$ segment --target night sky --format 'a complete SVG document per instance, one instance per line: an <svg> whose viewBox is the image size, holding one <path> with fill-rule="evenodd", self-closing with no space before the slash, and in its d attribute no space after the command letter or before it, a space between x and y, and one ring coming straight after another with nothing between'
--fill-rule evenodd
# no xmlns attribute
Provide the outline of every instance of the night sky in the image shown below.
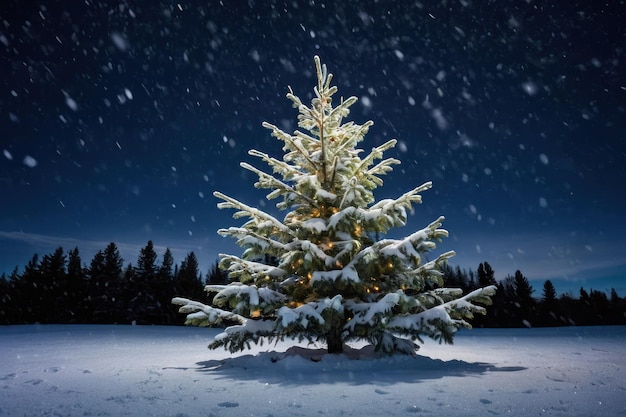
<svg viewBox="0 0 626 417"><path fill-rule="evenodd" d="M160 254L169 246L178 264L190 250L196 253L204 273L221 252L240 253L231 240L217 236L217 228L240 225L230 211L218 210L212 192L218 190L276 214L276 210L253 185L255 176L239 167L240 160L264 166L246 153L253 147L280 158L281 146L260 123L266 120L293 132L297 114L285 97L289 85L307 103L316 82L313 57L317 54L334 74L340 95L360 97L348 119L361 123L371 119L375 123L362 145L365 150L396 137L400 144L385 155L402 160L375 195L378 199L395 197L430 179L435 183L404 228L393 230L391 237L403 237L444 214L450 236L432 255L453 249L459 254L450 263L475 270L480 262L490 262L499 280L521 269L540 297L543 281L551 278L559 294L570 291L577 296L580 286L626 295L626 192L626 136L625 5L623 1L383 1L196 1L54 1L4 0L0 12L0 273L23 267L35 252L42 256L61 246L68 251L78 245L84 264L110 241L117 243L126 262L136 263L140 248L152 239Z"/></svg>

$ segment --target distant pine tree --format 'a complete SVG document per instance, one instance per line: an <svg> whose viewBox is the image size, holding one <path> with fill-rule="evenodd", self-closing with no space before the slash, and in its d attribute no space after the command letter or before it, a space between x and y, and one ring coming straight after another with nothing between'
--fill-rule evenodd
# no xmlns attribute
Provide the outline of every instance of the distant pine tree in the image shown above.
<svg viewBox="0 0 626 417"><path fill-rule="evenodd" d="M181 265L175 277L173 293L180 297L187 297L197 299L201 299L206 298L206 294L204 291L204 286L202 280L202 275L199 270L199 264L196 256L194 252L189 252L181 263ZM182 324L185 320L175 319L173 321ZM171 311L176 312L175 306Z"/></svg>
<svg viewBox="0 0 626 417"><path fill-rule="evenodd" d="M162 310L157 292L154 287L158 287L157 280L158 267L156 263L158 256L154 248L153 242L149 240L146 245L141 249L130 285L130 300L131 320L139 324L153 324L162 323L165 319L167 312Z"/></svg>
<svg viewBox="0 0 626 417"><path fill-rule="evenodd" d="M480 263L477 271L478 279L478 286L483 287L481 286L496 285L495 273L491 266L488 262Z"/></svg>
<svg viewBox="0 0 626 417"><path fill-rule="evenodd" d="M87 274L89 282L89 286L87 302L91 315L90 322L97 323L109 323L126 322L124 313L122 310L124 293L122 286L122 272L123 260L115 243L110 242L104 250L99 250L93 257L87 270Z"/></svg>
<svg viewBox="0 0 626 417"><path fill-rule="evenodd" d="M39 266L39 281L37 294L38 305L34 305L37 309L36 320L42 323L57 323L62 322L63 312L66 307L62 299L64 288L66 285L66 256L62 247L58 247L54 252L43 256Z"/></svg>
<svg viewBox="0 0 626 417"><path fill-rule="evenodd" d="M556 299L556 290L554 286L550 280L546 280L544 283L542 300L546 303L552 303L557 300Z"/></svg>
<svg viewBox="0 0 626 417"><path fill-rule="evenodd" d="M526 277L518 270L515 273L513 280L515 299L515 304L517 307L516 316L516 325L520 326L531 327L535 317L536 312L535 311L536 302L532 296L534 290Z"/></svg>

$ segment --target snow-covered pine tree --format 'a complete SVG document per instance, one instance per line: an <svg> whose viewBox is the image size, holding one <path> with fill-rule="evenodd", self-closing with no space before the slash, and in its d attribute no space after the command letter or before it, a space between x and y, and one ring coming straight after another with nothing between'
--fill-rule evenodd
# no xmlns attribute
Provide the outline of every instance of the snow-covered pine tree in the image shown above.
<svg viewBox="0 0 626 417"><path fill-rule="evenodd" d="M287 97L298 110L298 130L290 134L269 123L263 123L283 145L284 154L281 160L254 149L248 153L262 160L271 170L265 171L243 161L242 167L258 175L257 188L269 189L268 199L282 198L275 206L286 214L283 220L219 192L213 194L222 200L218 207L236 210L234 218L249 218L242 226L218 230L219 235L233 237L244 250L241 256L221 254L220 267L228 271L231 283L227 285L208 285L205 290L216 293L211 306L184 298L174 298L173 303L181 306L179 312L188 314L186 324L204 326L226 323L233 324L215 338L209 348L224 347L233 352L249 348L251 342L291 339L326 342L328 353L341 353L347 341L367 340L378 350L390 354L396 352L414 354L422 335L451 344L455 332L461 327L471 327L467 321L476 313L483 313L495 290L492 285L463 295L460 289L443 288L441 265L455 253L447 252L430 261L425 261L424 254L435 247L435 242L449 234L441 228L443 217L402 239L374 239L378 235L407 223L407 210L422 201L420 193L431 188L431 182L427 182L394 199L375 200L372 190L384 184L380 176L390 171L399 161L392 158L383 159L383 152L393 147L397 140L391 140L374 148L364 157L358 146L373 123L343 122L357 98L340 99L333 103L337 87L331 85L332 76L316 55L317 86L310 106L305 105L290 89Z"/></svg>

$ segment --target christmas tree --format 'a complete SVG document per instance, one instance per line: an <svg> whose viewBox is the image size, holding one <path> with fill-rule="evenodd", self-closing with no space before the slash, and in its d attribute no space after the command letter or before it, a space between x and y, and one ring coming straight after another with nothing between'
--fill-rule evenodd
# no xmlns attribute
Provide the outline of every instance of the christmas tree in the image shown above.
<svg viewBox="0 0 626 417"><path fill-rule="evenodd" d="M231 324L208 345L211 349L224 347L232 352L250 348L250 343L288 339L326 342L328 353L340 353L348 341L367 340L380 352L414 354L418 347L415 342L425 336L451 344L455 332L462 327L471 327L467 320L477 313L484 313L496 288L489 286L464 295L460 289L443 288L441 265L455 253L447 252L428 262L424 257L448 232L441 228L444 217L440 217L425 227L402 239L376 239L379 235L407 223L407 211L422 201L420 193L431 188L431 182L427 182L394 199L375 200L373 190L384 184L381 177L400 161L393 158L383 159L383 153L397 143L393 139L372 149L366 156L358 146L374 122L368 121L363 124L343 121L357 97L336 100L337 86L331 86L332 76L315 56L317 83L311 105L307 107L290 88L287 97L298 111L298 129L292 135L269 123L263 123L283 145L284 154L281 160L254 149L248 152L270 166L267 172L242 161L242 167L258 175L255 187L270 190L267 199L280 199L276 205L285 215L283 220L219 192L213 194L222 200L217 207L237 210L233 217L249 219L241 226L218 230L219 235L235 238L244 251L241 256L220 254L220 267L229 273L229 285L208 285L205 290L216 293L211 305L176 297L172 302L181 306L179 312L188 314L186 324L203 326Z"/></svg>

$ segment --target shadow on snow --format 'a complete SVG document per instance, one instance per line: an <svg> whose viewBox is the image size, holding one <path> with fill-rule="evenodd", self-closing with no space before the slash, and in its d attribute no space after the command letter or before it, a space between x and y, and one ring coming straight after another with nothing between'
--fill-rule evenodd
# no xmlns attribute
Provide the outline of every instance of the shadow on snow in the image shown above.
<svg viewBox="0 0 626 417"><path fill-rule="evenodd" d="M197 371L215 376L220 379L243 380L252 380L264 383L284 385L306 385L344 383L355 385L368 384L389 385L397 383L415 383L426 380L448 377L478 376L488 372L510 372L526 370L524 367L500 367L487 363L473 363L457 360L445 361L422 356L395 355L390 357L377 355L370 346L360 349L351 349L340 355L330 355L321 349L308 349L296 346L290 348L285 352L262 352L255 355L249 355L198 362Z"/></svg>

